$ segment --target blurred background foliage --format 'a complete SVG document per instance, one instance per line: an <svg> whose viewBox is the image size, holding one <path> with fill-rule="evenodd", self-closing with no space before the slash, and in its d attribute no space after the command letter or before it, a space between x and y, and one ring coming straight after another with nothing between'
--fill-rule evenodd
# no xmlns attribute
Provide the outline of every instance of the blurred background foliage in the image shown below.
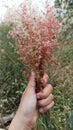
<svg viewBox="0 0 73 130"><path fill-rule="evenodd" d="M49 129L52 130L73 130L73 0L55 0L55 4L54 6L57 12L57 16L59 20L62 24L62 26L58 39L60 45L59 49L56 54L57 60L57 65L52 66L49 70L49 77L50 77L49 81L54 87L55 102L55 106L50 110L50 122ZM4 115L12 113L12 111L16 111L17 107L19 103L20 98L24 89L25 89L27 83L27 79L24 72L23 73L23 68L24 66L18 60L17 48L16 47L17 41L14 40L8 37L8 33L10 29L11 30L13 26L13 24L5 21L0 24L0 117L2 118ZM39 123L41 124L41 128L38 129L42 129L42 126L44 126L43 129L47 130L45 123L43 124L42 120L38 119L39 120L38 125ZM2 124L1 127L4 127Z"/></svg>
<svg viewBox="0 0 73 130"><path fill-rule="evenodd" d="M12 106L14 105L16 108L18 101L19 103L19 97L22 93L23 89L24 91L25 85L27 82L27 81L23 72L21 68L23 67L22 64L19 63L18 58L17 50L16 46L17 42L14 40L8 37L8 33L11 29L13 25L10 23L5 23L5 22L0 25L0 41L1 39L0 44L0 93L2 104L6 105L7 106L6 108L5 107L1 108L3 112L3 109L5 109L6 112L6 109L7 108L7 112L9 108L10 109L16 109Z"/></svg>

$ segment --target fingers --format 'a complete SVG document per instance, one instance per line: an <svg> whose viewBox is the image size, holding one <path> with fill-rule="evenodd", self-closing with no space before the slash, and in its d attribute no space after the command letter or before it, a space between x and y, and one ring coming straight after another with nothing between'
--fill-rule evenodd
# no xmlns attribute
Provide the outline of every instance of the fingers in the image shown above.
<svg viewBox="0 0 73 130"><path fill-rule="evenodd" d="M28 88L33 87L31 88L35 88L36 84L35 79L35 73L32 71L29 81L28 86ZM48 75L46 74L45 73L42 79L41 78L41 82L43 86L44 87L45 87L48 80Z"/></svg>
<svg viewBox="0 0 73 130"><path fill-rule="evenodd" d="M52 85L49 84L47 85L46 86L41 92L37 93L37 99L43 99L47 98L50 94L50 92L51 94L53 89Z"/></svg>
<svg viewBox="0 0 73 130"><path fill-rule="evenodd" d="M37 96L36 94L38 101L37 99L37 104L39 108L39 112L43 113L47 111L49 109L54 105L54 100L53 102L54 96L52 94L53 87L51 86L53 85L47 84L49 85L45 85L47 86L43 89L44 90L38 93L37 92Z"/></svg>
<svg viewBox="0 0 73 130"><path fill-rule="evenodd" d="M47 112L52 106L53 108L54 102L53 100L49 105L46 106L39 109L39 112L42 113Z"/></svg>
<svg viewBox="0 0 73 130"><path fill-rule="evenodd" d="M44 107L48 105L53 101L54 97L51 93L46 99L38 100L38 104L40 107Z"/></svg>
<svg viewBox="0 0 73 130"><path fill-rule="evenodd" d="M32 70L31 74L28 85L28 87L35 87L35 74Z"/></svg>
<svg viewBox="0 0 73 130"><path fill-rule="evenodd" d="M47 83L49 78L47 74L45 73L43 77L42 79L41 77L41 83L43 86L44 87L45 87Z"/></svg>

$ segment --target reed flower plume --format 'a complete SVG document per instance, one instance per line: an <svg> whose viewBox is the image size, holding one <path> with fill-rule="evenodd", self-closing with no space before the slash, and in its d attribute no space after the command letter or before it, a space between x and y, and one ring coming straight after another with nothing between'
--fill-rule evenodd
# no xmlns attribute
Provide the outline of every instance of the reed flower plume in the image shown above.
<svg viewBox="0 0 73 130"><path fill-rule="evenodd" d="M57 19L52 8L49 6L47 2L45 2L44 8L46 9L40 13L37 13L36 9L32 6L31 7L31 8L25 4L21 4L20 7L20 13L19 15L20 19L16 24L16 25L13 29L13 30L9 32L11 37L16 39L18 43L17 48L18 46L18 52L20 55L20 60L23 64L27 64L31 70L35 71L36 75L37 75L37 79L43 76L43 75L46 71L46 68L54 62L53 55L54 49L58 47L57 39L60 28L60 24Z"/></svg>

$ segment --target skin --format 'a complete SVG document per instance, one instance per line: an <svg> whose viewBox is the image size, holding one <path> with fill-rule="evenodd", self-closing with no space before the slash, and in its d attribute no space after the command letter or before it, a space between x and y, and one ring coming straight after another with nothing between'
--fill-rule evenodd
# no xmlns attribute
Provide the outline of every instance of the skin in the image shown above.
<svg viewBox="0 0 73 130"><path fill-rule="evenodd" d="M49 84L47 84L48 79L48 75L46 74L44 74L43 79L42 77L41 82L43 86L43 90L37 93L35 91L36 85L35 78L35 74L36 73L32 72L30 77L29 82L27 86L25 91L24 91L21 99L20 104L17 111L15 116L10 125L9 130L30 130L35 127L37 116L38 118L38 114L41 113L47 112L47 110L49 110L54 104L54 100L53 102L54 96L52 94L52 90L53 90L52 86Z"/></svg>

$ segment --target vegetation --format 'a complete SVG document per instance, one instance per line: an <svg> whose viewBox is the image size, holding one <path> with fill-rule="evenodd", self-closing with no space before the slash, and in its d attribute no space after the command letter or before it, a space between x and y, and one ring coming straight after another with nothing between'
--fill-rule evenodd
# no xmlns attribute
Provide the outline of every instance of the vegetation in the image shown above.
<svg viewBox="0 0 73 130"><path fill-rule="evenodd" d="M56 54L57 60L57 65L52 66L49 71L49 75L50 77L49 82L53 84L54 88L55 101L55 105L52 109L50 113L50 122L49 129L52 130L73 130L73 12L72 8L73 6L73 0L68 0L70 1L64 0L56 0L55 3L55 7L58 13L58 15L57 15L62 24L62 27L59 38L58 38L60 45L60 47ZM27 82L27 80L24 72L23 71L23 67L24 67L18 60L17 48L16 47L17 41L7 37L8 32L12 29L13 25L11 23L7 23L5 22L0 24L0 116L1 118L6 115L11 113L16 110L19 103L20 98L22 93L26 86ZM44 130L46 127L46 123L42 124L42 120L38 119L39 120L38 125L40 121L41 126L45 126ZM2 123L0 123L1 127L3 127L4 129L4 124ZM7 126L9 124L5 124L5 128Z"/></svg>
<svg viewBox="0 0 73 130"><path fill-rule="evenodd" d="M14 41L14 40L7 37L7 35L9 31L12 27L12 24L6 23L2 23L0 26L0 41L1 39L0 47L1 45L0 52L0 56L1 54L0 61L1 61L0 64L0 94L1 92L0 97L1 95L0 100L1 98L0 102L3 104L1 109L3 112L3 114L7 112L8 113L9 113L8 109L13 109L11 108L15 109L19 100L19 96L20 96L22 91L24 90L25 86L26 82L27 84L25 76L21 68L22 68L22 63L21 65L18 61L18 58L16 46L16 41ZM7 106L7 109L4 107ZM14 106L14 107L11 106L15 105ZM24 79L25 77L25 81Z"/></svg>

